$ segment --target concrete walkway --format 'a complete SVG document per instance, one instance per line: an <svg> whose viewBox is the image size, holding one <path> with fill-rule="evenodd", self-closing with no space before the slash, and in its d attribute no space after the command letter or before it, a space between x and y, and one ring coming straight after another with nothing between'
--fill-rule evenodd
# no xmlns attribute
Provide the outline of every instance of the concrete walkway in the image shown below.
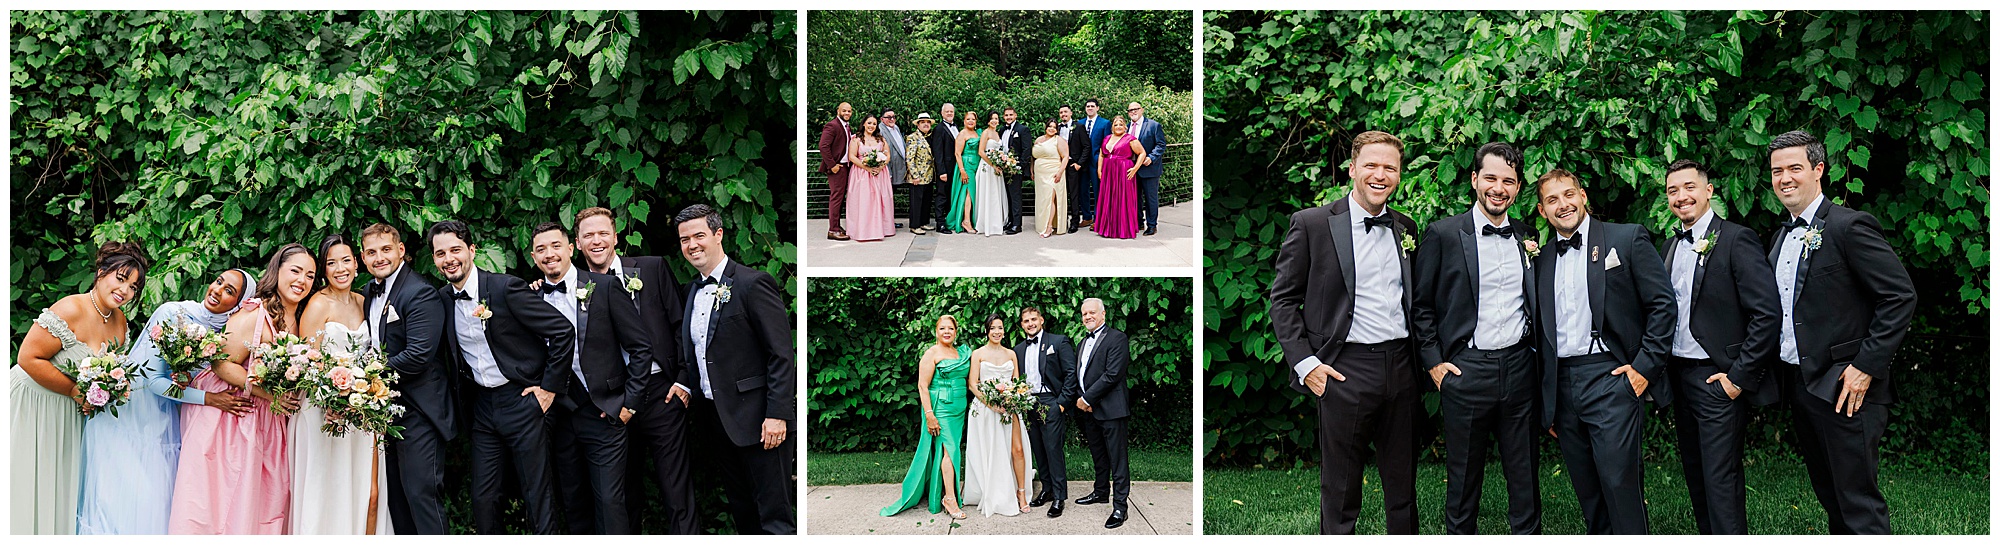
<svg viewBox="0 0 2000 545"><path fill-rule="evenodd" d="M957 534L1122 535L1191 535L1193 531L1192 483L1183 482L1132 482L1127 522L1115 530L1105 530L1103 523L1110 513L1110 504L1076 505L1066 503L1064 516L1053 519L1046 517L1047 505L1013 517L980 515L977 506L966 506L967 519L955 521L943 513L931 514L926 507L918 507L891 517L880 517L879 510L897 500L901 492L901 484L886 484L810 487L807 501L807 533L815 535L934 535ZM1070 498L1079 498L1089 493L1090 483L1071 481Z"/></svg>
<svg viewBox="0 0 2000 545"><path fill-rule="evenodd" d="M1092 267L1105 266L1130 267L1193 267L1198 261L1194 239L1195 206L1191 202L1161 208L1157 235L1126 239L1111 239L1098 236L1088 230L1043 239L1033 232L1034 217L1023 216L1023 233L991 237L971 234L940 235L934 232L926 235L912 235L907 228L898 229L895 236L876 242L835 241L826 239L827 220L809 220L802 234L806 237L807 265L814 267L947 267L992 266ZM907 216L896 220L906 222Z"/></svg>

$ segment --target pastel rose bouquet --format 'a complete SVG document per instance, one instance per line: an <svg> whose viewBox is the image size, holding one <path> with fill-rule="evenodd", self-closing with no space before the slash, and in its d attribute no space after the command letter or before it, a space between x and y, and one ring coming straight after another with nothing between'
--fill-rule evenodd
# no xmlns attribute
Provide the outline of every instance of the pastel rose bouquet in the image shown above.
<svg viewBox="0 0 2000 545"><path fill-rule="evenodd" d="M862 165L871 168L875 168L880 167L888 163L889 159L887 154L880 150L874 150L870 149L862 157Z"/></svg>
<svg viewBox="0 0 2000 545"><path fill-rule="evenodd" d="M166 394L171 397L179 397L191 382L196 373L226 359L225 336L220 332L211 331L206 327L183 317L166 326L156 325L148 333L166 364L166 371L172 382Z"/></svg>
<svg viewBox="0 0 2000 545"><path fill-rule="evenodd" d="M1021 166L1016 158L1001 148L987 148L982 155L986 162L990 164L1002 175L1013 175L1021 173Z"/></svg>
<svg viewBox="0 0 2000 545"><path fill-rule="evenodd" d="M81 415L92 417L108 412L116 417L118 408L130 400L134 380L139 371L130 361L124 343L114 342L98 353L57 366L59 371L75 380L77 390L83 403L78 409Z"/></svg>
<svg viewBox="0 0 2000 545"><path fill-rule="evenodd" d="M393 425L393 421L405 412L405 408L396 402L401 394L392 388L399 378L398 373L386 365L386 358L377 350L368 349L353 353L323 354L321 364L310 372L302 387L307 394L308 400L325 411L326 419L322 424L322 431L336 437L344 436L349 430L358 430L385 438L401 438L402 427Z"/></svg>
<svg viewBox="0 0 2000 545"><path fill-rule="evenodd" d="M301 389L307 377L325 364L322 354L306 340L289 333L280 333L267 344L250 347L257 357L257 362L249 368L249 383L261 387L275 398ZM289 412L274 402L271 409L281 414Z"/></svg>
<svg viewBox="0 0 2000 545"><path fill-rule="evenodd" d="M986 404L999 407L1003 423L1011 423L1016 415L1026 417L1031 414L1039 419L1045 407L1032 395L1032 386L1019 376L1005 379L996 378L978 382L978 392Z"/></svg>

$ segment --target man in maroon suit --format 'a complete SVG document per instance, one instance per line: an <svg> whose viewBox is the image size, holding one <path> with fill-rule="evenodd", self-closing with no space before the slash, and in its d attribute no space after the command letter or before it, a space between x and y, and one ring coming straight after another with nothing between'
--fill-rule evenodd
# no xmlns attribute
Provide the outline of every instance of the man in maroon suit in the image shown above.
<svg viewBox="0 0 2000 545"><path fill-rule="evenodd" d="M820 154L820 164L819 171L828 175L829 197L829 230L826 237L832 240L849 240L840 222L845 208L849 172L847 168L848 158L847 147L850 137L849 119L854 111L849 103L842 102L837 108L837 117L831 120L823 127L817 148Z"/></svg>

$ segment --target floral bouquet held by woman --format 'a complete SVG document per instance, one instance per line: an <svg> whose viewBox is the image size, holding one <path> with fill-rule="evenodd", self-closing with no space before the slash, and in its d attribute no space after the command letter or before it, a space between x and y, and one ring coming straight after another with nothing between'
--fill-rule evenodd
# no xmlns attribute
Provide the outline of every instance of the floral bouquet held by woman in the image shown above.
<svg viewBox="0 0 2000 545"><path fill-rule="evenodd" d="M275 398L301 389L307 377L325 364L321 353L304 339L289 333L279 333L270 344L251 347L257 356L257 363L251 367L249 381L252 385L259 386ZM288 414L281 404L273 403L270 409L281 414Z"/></svg>
<svg viewBox="0 0 2000 545"><path fill-rule="evenodd" d="M401 395L392 388L400 376L386 365L386 359L379 351L370 349L355 353L327 354L301 386L310 401L326 411L326 421L322 423L322 431L336 437L343 437L350 428L388 438L400 439L402 427L393 425L393 420L403 414L406 409L394 401Z"/></svg>
<svg viewBox="0 0 2000 545"><path fill-rule="evenodd" d="M872 149L862 156L862 166L869 168L879 168L888 163L889 157L881 150Z"/></svg>
<svg viewBox="0 0 2000 545"><path fill-rule="evenodd" d="M1007 176L1017 175L1021 172L1021 168L1016 158L1001 148L988 148L983 153L983 157L987 163L991 164L1001 174Z"/></svg>
<svg viewBox="0 0 2000 545"><path fill-rule="evenodd" d="M139 372L129 361L125 353L126 346L120 343L113 343L97 354L76 361L73 365L59 366L57 370L74 379L82 402L78 409L83 416L91 417L108 412L116 417L118 408L130 399L133 376Z"/></svg>
<svg viewBox="0 0 2000 545"><path fill-rule="evenodd" d="M165 327L155 326L148 334L158 348L172 382L167 391L168 397L179 397L198 372L228 358L224 349L225 335L220 332L212 332L205 327L184 317Z"/></svg>
<svg viewBox="0 0 2000 545"><path fill-rule="evenodd" d="M1036 418L1040 417L1044 408L1032 394L1032 386L1019 376L1008 379L992 379L979 382L978 387L981 397L990 405L997 407L1003 423L1011 424L1016 414L1025 417L1032 413Z"/></svg>

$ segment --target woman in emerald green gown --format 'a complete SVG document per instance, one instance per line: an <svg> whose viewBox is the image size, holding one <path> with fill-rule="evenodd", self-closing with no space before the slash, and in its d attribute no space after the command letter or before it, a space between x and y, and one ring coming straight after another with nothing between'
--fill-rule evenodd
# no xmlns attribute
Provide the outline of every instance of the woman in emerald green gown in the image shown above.
<svg viewBox="0 0 2000 545"><path fill-rule="evenodd" d="M982 161L980 150L981 137L977 128L978 118L976 112L967 112L957 138L957 147L961 152L949 195L949 210L945 220L949 230L961 233L978 233L973 228L973 208L975 204L975 173L979 172Z"/></svg>
<svg viewBox="0 0 2000 545"><path fill-rule="evenodd" d="M954 519L964 519L957 490L963 462L962 451L968 403L968 379L972 348L955 344L958 326L954 317L945 314L938 319L935 330L936 342L925 351L920 361L917 384L920 407L923 411L925 426L909 469L903 482L901 498L879 512L883 516L892 516L926 503L931 514L943 510Z"/></svg>

